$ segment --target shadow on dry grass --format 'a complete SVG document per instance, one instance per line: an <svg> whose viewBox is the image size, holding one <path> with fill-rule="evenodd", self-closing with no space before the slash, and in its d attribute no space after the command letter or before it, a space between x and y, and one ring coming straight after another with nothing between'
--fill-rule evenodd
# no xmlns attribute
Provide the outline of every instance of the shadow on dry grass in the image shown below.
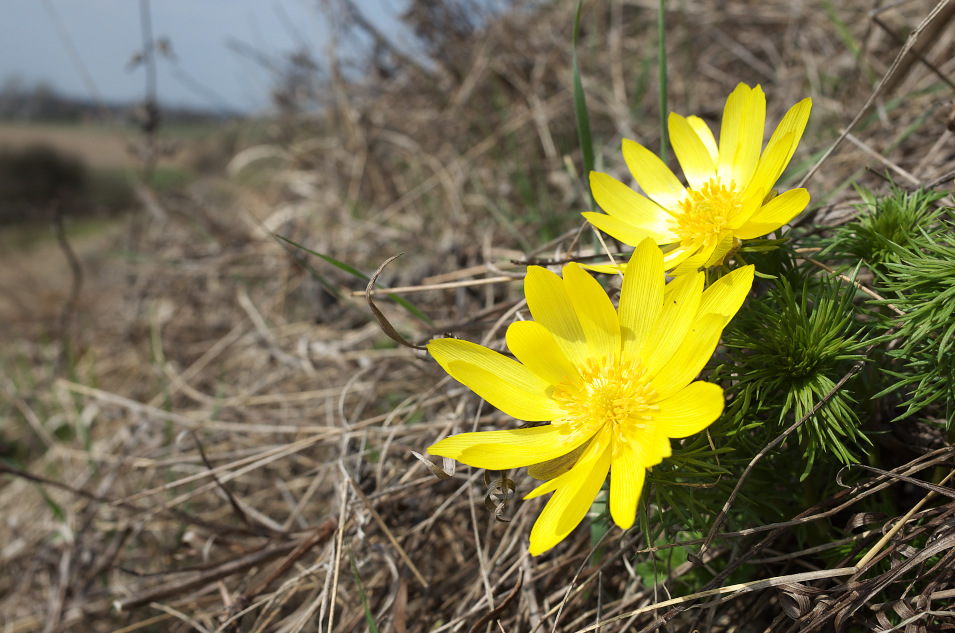
<svg viewBox="0 0 955 633"><path fill-rule="evenodd" d="M512 424L426 360L384 337L361 295L365 282L280 240L276 234L370 274L391 254L406 252L381 277L391 287L465 281L460 286L404 294L433 324L381 298L378 303L403 336L418 343L445 332L495 345L518 308L523 261L593 253L578 213L589 204L581 173L570 86L569 43L575 2L517 8L477 29L450 15L420 16L430 63L410 68L383 43L375 62L376 81L346 82L332 59L318 98L328 107L321 116L290 109L275 125L275 143L244 149L231 162L234 186L163 197L166 219L148 224L138 252L110 259L111 282L87 289L69 350L32 329L4 345L0 384L3 417L0 506L0 629L5 633L68 631L356 631L437 631L652 630L666 623L670 630L811 631L834 626L887 627L929 608L942 612L955 596L951 491L947 487L889 542L868 574L841 573L893 523L893 516L870 514L870 502L891 494L905 514L925 495L919 474L951 466L951 445L931 452L912 441L903 465L836 493L815 507L793 507L785 524L740 526L720 536L702 559L674 565L670 551L697 552L700 542L685 534L652 551L641 533L611 530L596 558L584 529L538 560L527 554L527 538L539 502L510 502L499 520L481 505L487 489L481 473L467 469L441 481L413 456L444 435L480 424ZM915 0L879 14L889 31L875 25L867 3L717 2L678 3L669 14L670 109L716 121L725 96L740 80L764 85L771 122L808 93L816 106L789 182L803 178L862 106L901 50L903 38L927 16L935 3ZM814 205L807 221L828 228L852 216L853 180L880 186L870 167L907 186L950 180L955 163L952 133L945 128L953 88L938 76L955 77L951 3L917 46L938 72L911 54L886 81L880 99L808 183ZM621 176L620 138L659 144L655 64L656 2L588 2L579 53L602 169ZM650 611L646 606L727 583L725 571L745 555L748 580L774 579L730 599L710 597ZM822 519L850 521L842 541L812 548L792 537L793 528ZM511 473L520 495L530 489L523 473ZM920 576L919 592L905 588Z"/></svg>

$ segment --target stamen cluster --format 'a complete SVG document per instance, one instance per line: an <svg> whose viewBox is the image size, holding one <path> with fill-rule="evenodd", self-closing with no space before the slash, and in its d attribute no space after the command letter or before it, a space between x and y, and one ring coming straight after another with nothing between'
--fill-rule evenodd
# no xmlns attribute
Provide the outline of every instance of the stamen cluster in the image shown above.
<svg viewBox="0 0 955 633"><path fill-rule="evenodd" d="M637 360L618 361L614 354L598 360L590 357L579 369L580 381L564 383L553 394L554 399L567 413L566 417L553 422L556 427L565 426L575 432L585 431L593 435L604 429L610 433L597 435L598 440L605 435L610 439L615 457L631 442L630 435L645 430L653 418L653 411L659 409L652 403L656 395L651 383L645 379L646 370Z"/></svg>
<svg viewBox="0 0 955 633"><path fill-rule="evenodd" d="M679 238L681 243L701 242L710 237L717 237L732 217L742 209L742 202L740 193L734 180L727 186L720 183L718 179L714 178L705 183L699 190L688 189L686 198L681 201L679 211L671 221L674 226L672 230Z"/></svg>

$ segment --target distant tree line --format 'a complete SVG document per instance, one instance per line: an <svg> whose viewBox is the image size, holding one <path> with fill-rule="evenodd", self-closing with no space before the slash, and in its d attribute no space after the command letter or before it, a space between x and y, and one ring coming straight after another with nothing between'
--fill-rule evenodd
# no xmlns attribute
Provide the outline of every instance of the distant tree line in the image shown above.
<svg viewBox="0 0 955 633"><path fill-rule="evenodd" d="M90 99L63 95L44 82L35 83L31 85L17 77L6 78L0 88L0 120L25 122L86 122L106 118L113 120L126 120L139 104L125 103L99 104ZM222 114L213 111L182 107L168 107L162 106L162 117L164 121L181 123L202 122L223 119Z"/></svg>

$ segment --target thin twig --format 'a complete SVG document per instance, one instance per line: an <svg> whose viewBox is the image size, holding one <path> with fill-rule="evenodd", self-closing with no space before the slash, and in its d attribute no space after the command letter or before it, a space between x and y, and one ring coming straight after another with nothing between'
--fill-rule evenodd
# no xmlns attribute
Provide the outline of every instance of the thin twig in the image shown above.
<svg viewBox="0 0 955 633"><path fill-rule="evenodd" d="M437 290L441 290L483 286L511 282L520 280L520 277L514 277L498 276L481 279L474 279L455 282L451 282L398 287L373 289L360 291L352 291L350 296L373 296L393 294L407 294Z"/></svg>
<svg viewBox="0 0 955 633"><path fill-rule="evenodd" d="M83 270L80 262L70 244L64 226L62 206L58 203L54 203L53 208L54 225L57 241L67 260L71 273L71 282L70 291L61 311L60 322L60 334L62 348L60 362L70 363L73 354L72 345L72 335L74 318L78 303L83 282Z"/></svg>
<svg viewBox="0 0 955 633"><path fill-rule="evenodd" d="M822 165L830 157L867 113L902 66L902 61L914 46L923 32L946 8L954 0L942 0L911 33L889 69L879 82L868 99L853 119L846 127L840 135L800 181L796 188L802 188L815 174Z"/></svg>
<svg viewBox="0 0 955 633"><path fill-rule="evenodd" d="M353 479L346 474L348 481L376 522L383 531L388 539L395 548L402 559L425 590L429 587L428 583L389 529L380 515L375 509L368 498Z"/></svg>

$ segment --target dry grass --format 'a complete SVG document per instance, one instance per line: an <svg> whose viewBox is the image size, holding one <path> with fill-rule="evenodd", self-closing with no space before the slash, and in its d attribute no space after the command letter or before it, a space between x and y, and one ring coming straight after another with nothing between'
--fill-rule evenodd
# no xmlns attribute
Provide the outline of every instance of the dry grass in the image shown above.
<svg viewBox="0 0 955 633"><path fill-rule="evenodd" d="M859 515L843 540L810 552L788 536L795 525L866 511L866 501L890 488L912 508L927 492L902 480L950 464L951 447L927 454L913 443L909 462L809 508L792 508L792 521L719 535L698 564L669 565L638 533L611 529L597 558L583 529L550 553L532 560L526 539L540 502L508 503L499 522L481 503L488 489L481 472L466 468L441 481L412 455L444 435L480 424L511 424L426 359L387 340L360 295L365 283L272 237L276 233L369 273L396 251L406 253L382 274L389 286L513 276L514 282L406 294L435 323L431 327L384 299L378 303L403 336L418 343L446 331L496 345L519 306L522 257L564 256L574 245L586 192L569 165L580 166L570 91L569 36L575 3L563 1L505 16L471 37L447 36L439 65L415 72L383 64L372 88L332 80L327 116L301 115L275 123L282 134L273 146L250 149L233 160L234 173L258 186L200 189L161 200L168 219L149 224L138 253L126 258L97 256L105 276L89 282L67 348L27 327L2 348L3 480L0 495L0 631L366 631L369 616L381 631L559 631L652 629L729 631L818 630L834 626L887 626L886 611L907 618L918 610L952 603L952 493L906 517L865 577L846 570L855 553L873 548L887 516ZM868 4L824 3L683 1L668 15L671 109L717 120L722 102L738 80L764 84L771 122L808 93L815 109L791 180L802 176L862 107L902 46L870 20ZM953 90L917 59L889 79L871 114L810 179L814 223L841 223L851 212L852 180L879 184L864 168L887 169L902 184L931 182L955 169L952 133L944 127ZM604 170L621 173L620 137L658 144L654 54L656 2L588 2L579 54ZM660 608L671 597L726 584L719 572L746 555L757 579L775 579L721 600L711 595ZM950 15L920 50L948 77L955 76L955 30ZM895 33L908 34L935 4L913 0L880 15ZM844 552L841 563L819 570L819 551ZM633 565L654 562L657 582L647 583ZM915 574L928 584L920 596L904 591ZM511 473L520 495L530 489L523 473Z"/></svg>

